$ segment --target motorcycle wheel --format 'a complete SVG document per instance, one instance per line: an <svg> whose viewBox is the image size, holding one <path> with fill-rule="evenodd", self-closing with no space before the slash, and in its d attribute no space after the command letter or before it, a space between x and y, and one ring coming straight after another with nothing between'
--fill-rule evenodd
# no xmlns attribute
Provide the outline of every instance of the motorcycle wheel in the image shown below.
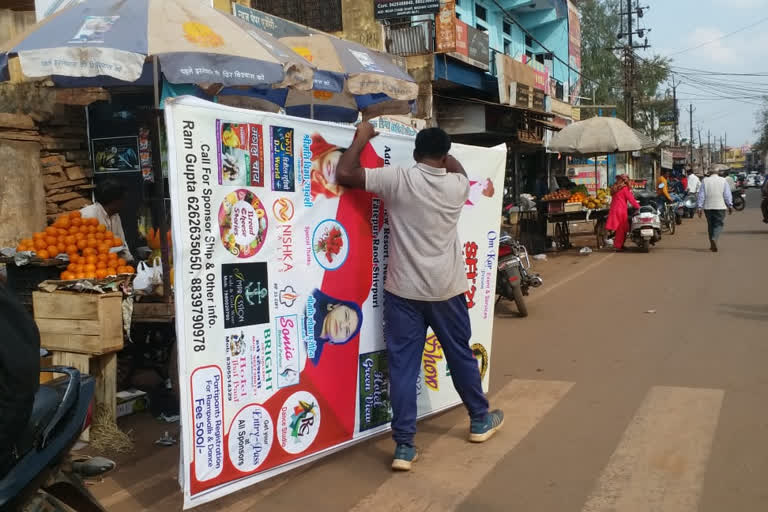
<svg viewBox="0 0 768 512"><path fill-rule="evenodd" d="M528 311L524 299L521 287L519 286L512 286L512 294L518 310L519 316L523 318L528 316Z"/></svg>
<svg viewBox="0 0 768 512"><path fill-rule="evenodd" d="M746 204L745 200L741 197L738 197L733 199L733 206L736 211L743 211L745 208Z"/></svg>
<svg viewBox="0 0 768 512"><path fill-rule="evenodd" d="M668 222L667 220L668 228L668 229L671 235L674 235L676 230L676 223L674 219L674 215L673 213L672 215L673 217L668 217Z"/></svg>
<svg viewBox="0 0 768 512"><path fill-rule="evenodd" d="M647 253L649 252L650 244L648 239L643 238L640 244L640 248L642 252Z"/></svg>
<svg viewBox="0 0 768 512"><path fill-rule="evenodd" d="M676 213L675 217L675 221L677 225L681 225L682 223L682 215L677 215Z"/></svg>

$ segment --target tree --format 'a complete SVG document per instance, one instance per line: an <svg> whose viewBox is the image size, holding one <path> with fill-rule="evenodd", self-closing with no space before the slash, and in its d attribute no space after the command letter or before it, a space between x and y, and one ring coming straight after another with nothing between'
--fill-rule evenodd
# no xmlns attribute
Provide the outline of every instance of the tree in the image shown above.
<svg viewBox="0 0 768 512"><path fill-rule="evenodd" d="M582 72L585 77L582 82L582 94L587 97L594 97L596 104L624 105L624 87L623 62L619 56L621 52L613 49L622 45L617 36L622 30L622 0L584 0L580 3L582 35ZM660 138L667 129L659 125L659 117L666 111L672 108L672 102L659 93L659 86L665 82L669 76L669 60L658 56L648 58L636 58L633 95L635 99L635 126L653 138ZM624 108L619 107L616 112L622 119L625 115Z"/></svg>
<svg viewBox="0 0 768 512"><path fill-rule="evenodd" d="M768 96L763 99L763 105L756 116L757 125L755 131L758 137L753 149L753 150L761 154L768 152Z"/></svg>

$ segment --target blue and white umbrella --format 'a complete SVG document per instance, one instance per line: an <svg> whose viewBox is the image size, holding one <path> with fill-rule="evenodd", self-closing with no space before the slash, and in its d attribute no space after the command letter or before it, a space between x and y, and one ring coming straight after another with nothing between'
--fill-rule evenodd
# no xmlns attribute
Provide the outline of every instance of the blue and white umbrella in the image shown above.
<svg viewBox="0 0 768 512"><path fill-rule="evenodd" d="M164 76L172 83L218 84L226 87L246 86L311 89L314 68L304 59L268 34L228 14L221 12L198 0L81 0L57 12L36 25L29 31L6 45L7 53L0 58L0 78L8 75L8 56L17 55L23 75L33 78L52 76L80 80L80 85L98 85L100 80L112 80L118 83L137 83L147 74L147 58L157 57Z"/></svg>

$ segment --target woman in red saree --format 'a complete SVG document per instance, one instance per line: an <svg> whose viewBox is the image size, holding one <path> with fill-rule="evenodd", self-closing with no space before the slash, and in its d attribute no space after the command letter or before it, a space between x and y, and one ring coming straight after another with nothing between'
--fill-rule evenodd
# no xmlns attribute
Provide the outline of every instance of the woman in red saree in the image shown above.
<svg viewBox="0 0 768 512"><path fill-rule="evenodd" d="M635 209L641 207L635 199L629 183L629 177L623 174L616 177L616 182L611 190L612 197L610 209L606 225L606 230L615 231L614 246L617 251L624 251L624 244L629 227L628 218L627 203L630 203Z"/></svg>

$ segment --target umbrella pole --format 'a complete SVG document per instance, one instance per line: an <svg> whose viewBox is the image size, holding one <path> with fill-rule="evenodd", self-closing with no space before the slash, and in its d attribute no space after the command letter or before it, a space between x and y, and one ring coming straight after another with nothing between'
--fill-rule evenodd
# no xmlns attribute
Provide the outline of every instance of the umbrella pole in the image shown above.
<svg viewBox="0 0 768 512"><path fill-rule="evenodd" d="M313 121L314 119L314 96L313 91L310 91L310 117Z"/></svg>
<svg viewBox="0 0 768 512"><path fill-rule="evenodd" d="M153 56L153 71L154 105L152 120L152 126L150 130L152 149L152 159L154 182L152 201L155 205L154 211L158 213L159 219L162 271L163 269L163 296L164 302L170 302L171 298L170 280L169 247L167 238L168 230L168 224L166 216L166 206L164 197L165 187L162 166L160 133L163 125L162 111L160 109L160 76L157 56Z"/></svg>

